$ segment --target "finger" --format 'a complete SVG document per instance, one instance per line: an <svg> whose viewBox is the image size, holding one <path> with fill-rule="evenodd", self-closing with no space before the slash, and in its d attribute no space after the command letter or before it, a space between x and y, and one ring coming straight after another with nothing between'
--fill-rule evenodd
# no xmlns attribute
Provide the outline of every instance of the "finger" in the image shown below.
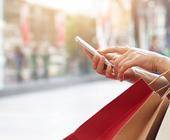
<svg viewBox="0 0 170 140"><path fill-rule="evenodd" d="M117 80L118 71L117 70L117 66L115 65L116 63L115 64L116 59L114 60L110 60L110 61L114 67L113 68L114 74L116 77Z"/></svg>
<svg viewBox="0 0 170 140"><path fill-rule="evenodd" d="M136 66L135 61L136 60L129 60L131 61L127 61L123 64L122 65L119 70L118 77L121 81L123 77L123 76L125 72L126 71L130 68L133 68L131 67Z"/></svg>
<svg viewBox="0 0 170 140"><path fill-rule="evenodd" d="M120 72L121 67L127 62L130 60L132 60L128 57L124 58L118 65L118 73L117 71L118 75L118 79L122 81L123 81L125 77L124 78L124 74L122 75L119 74Z"/></svg>
<svg viewBox="0 0 170 140"><path fill-rule="evenodd" d="M104 50L98 51L102 54L113 53L117 53L122 54L128 51L129 49L129 47L111 47L113 48L108 48Z"/></svg>
<svg viewBox="0 0 170 140"><path fill-rule="evenodd" d="M122 55L116 59L114 60L116 61L112 61L112 63L115 67L114 66L115 74L118 75L119 68L118 67L120 62L128 56L128 53L124 53L126 54Z"/></svg>
<svg viewBox="0 0 170 140"><path fill-rule="evenodd" d="M108 65L106 71L105 75L106 73L106 77L110 78L110 76L111 76L113 72L112 67L111 65Z"/></svg>
<svg viewBox="0 0 170 140"><path fill-rule="evenodd" d="M110 65L108 65L105 73L105 76L110 79L117 79L112 66Z"/></svg>
<svg viewBox="0 0 170 140"><path fill-rule="evenodd" d="M132 68L131 68L129 69L126 71L125 71L124 75L124 79L128 80L128 81L133 83L137 81L141 78L139 75L137 75L135 71L137 71Z"/></svg>
<svg viewBox="0 0 170 140"><path fill-rule="evenodd" d="M115 57L115 62L114 62L116 67L117 65L118 67L118 64L126 58L128 57L129 53L128 52L122 55L119 55L119 57Z"/></svg>
<svg viewBox="0 0 170 140"><path fill-rule="evenodd" d="M119 56L121 56L116 53L107 53L109 54L104 54L104 55L108 60L112 60L119 57Z"/></svg>
<svg viewBox="0 0 170 140"><path fill-rule="evenodd" d="M102 55L109 60L111 60L113 56L113 54L111 53L107 53L109 54Z"/></svg>
<svg viewBox="0 0 170 140"><path fill-rule="evenodd" d="M106 56L104 57L109 60L111 64L113 64L114 65L116 58L117 60L119 56L120 58L120 55L114 54L109 54ZM116 72L114 71L116 71L116 68L114 67L112 67L112 71ZM115 74L115 75L116 75L117 74Z"/></svg>
<svg viewBox="0 0 170 140"><path fill-rule="evenodd" d="M128 56L129 57L126 57L119 62L118 65L118 71L120 69L123 64L131 60L132 58Z"/></svg>
<svg viewBox="0 0 170 140"><path fill-rule="evenodd" d="M119 55L120 56L116 55L114 56L113 56L111 60L108 60L113 64L114 64L116 60L121 56Z"/></svg>
<svg viewBox="0 0 170 140"><path fill-rule="evenodd" d="M97 69L97 66L99 62L100 58L100 56L96 55L92 58L93 68L96 69Z"/></svg>
<svg viewBox="0 0 170 140"><path fill-rule="evenodd" d="M110 79L113 79L117 80L117 78L115 74L114 73L108 76L105 76Z"/></svg>
<svg viewBox="0 0 170 140"><path fill-rule="evenodd" d="M103 56L101 57L100 58L99 63L98 63L96 71L100 74L105 74L104 66L105 62L105 60Z"/></svg>

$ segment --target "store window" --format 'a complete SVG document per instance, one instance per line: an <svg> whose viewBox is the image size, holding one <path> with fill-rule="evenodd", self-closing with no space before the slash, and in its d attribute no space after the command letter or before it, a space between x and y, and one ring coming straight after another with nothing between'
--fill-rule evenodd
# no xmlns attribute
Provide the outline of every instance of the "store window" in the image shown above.
<svg viewBox="0 0 170 140"><path fill-rule="evenodd" d="M110 46L128 44L135 47L133 22L131 12L131 0L87 0L86 5L82 6L82 0L70 1L64 0L48 1L16 0L1 0L3 3L3 18L4 24L3 31L2 44L3 56L5 62L1 69L4 70L3 75L2 82L5 87L12 85L20 85L20 83L26 83L39 80L46 80L52 78L71 76L78 76L87 75L93 73L90 63L86 57L77 46L74 40L75 35L79 35L96 48L102 48Z"/></svg>
<svg viewBox="0 0 170 140"><path fill-rule="evenodd" d="M142 48L157 52L166 55L168 55L168 45L166 45L170 43L167 43L168 39L168 25L169 27L168 18L168 11L163 0L140 0L138 4L138 8L137 13L139 22L139 26L140 46Z"/></svg>

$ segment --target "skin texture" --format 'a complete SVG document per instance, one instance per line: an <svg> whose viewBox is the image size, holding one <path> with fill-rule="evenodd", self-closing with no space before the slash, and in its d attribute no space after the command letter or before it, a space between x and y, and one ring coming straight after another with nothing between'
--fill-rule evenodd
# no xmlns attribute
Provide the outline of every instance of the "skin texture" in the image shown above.
<svg viewBox="0 0 170 140"><path fill-rule="evenodd" d="M84 51L89 58L92 62L93 67L96 72L105 76L108 78L114 79L118 79L121 81L126 80L132 82L134 82L141 78L145 80L147 83L151 82L154 78L158 77L158 75L152 73L154 72L158 73L162 73L170 69L170 62L169 58L153 52L135 48L125 47L113 47L103 50L99 50L97 51L101 54L93 56L85 50ZM170 82L170 72L164 76L167 78L161 78L158 83L157 81L154 85L152 85L154 89L164 85L168 83L168 79ZM104 57L105 57L114 65L114 69L113 70L112 66L107 66L107 68L104 67ZM143 69L138 69L141 68Z"/></svg>
<svg viewBox="0 0 170 140"><path fill-rule="evenodd" d="M136 66L146 70L150 72L162 73L170 69L170 62L169 58L153 52L145 50L135 48L125 47L117 47L113 48L109 48L99 52L107 58L109 53L118 53L120 57L114 58L110 61L115 65L115 69L118 79L123 80L124 80L124 76L126 71ZM170 71L165 77L169 80L170 78Z"/></svg>

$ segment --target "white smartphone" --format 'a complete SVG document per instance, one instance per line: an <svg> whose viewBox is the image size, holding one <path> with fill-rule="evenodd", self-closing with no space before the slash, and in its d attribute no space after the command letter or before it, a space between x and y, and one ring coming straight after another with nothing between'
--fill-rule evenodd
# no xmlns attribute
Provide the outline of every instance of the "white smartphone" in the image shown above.
<svg viewBox="0 0 170 140"><path fill-rule="evenodd" d="M89 44L81 38L78 36L77 37L76 35L75 40L79 45L85 49L90 53L93 55L97 55L95 54L100 55L96 50L97 49L95 49ZM105 63L106 65L110 65L114 67L114 65L110 62L108 62L110 61L105 58Z"/></svg>

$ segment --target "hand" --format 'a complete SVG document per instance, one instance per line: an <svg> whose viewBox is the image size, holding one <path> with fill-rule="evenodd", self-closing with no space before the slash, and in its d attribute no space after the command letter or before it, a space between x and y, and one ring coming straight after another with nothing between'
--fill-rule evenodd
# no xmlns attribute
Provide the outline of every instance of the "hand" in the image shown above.
<svg viewBox="0 0 170 140"><path fill-rule="evenodd" d="M111 61L115 66L115 70L118 75L118 79L123 80L125 77L126 72L131 68L135 66L141 67L142 68L151 72L156 72L158 70L158 66L160 61L159 61L162 56L156 53L140 49L127 47L116 47L114 48L110 48L100 51L100 54L104 55L107 59L110 52L111 53L116 53L120 55L120 57L112 59L112 61Z"/></svg>
<svg viewBox="0 0 170 140"><path fill-rule="evenodd" d="M117 78L116 74L115 74L113 69L111 65L110 65L106 67L105 66L104 61L104 57L101 55L94 55L96 56L91 55L88 51L84 50L85 53L89 58L92 62L93 68L95 71L96 69L96 72L102 75L104 75L108 78L114 79L118 79ZM124 76L125 80L127 80L131 82L133 82L137 81L140 77L137 75L136 74L134 70L132 69L130 69L126 71ZM120 55L116 53L111 53L113 54L107 54L107 56L106 56L108 60L110 60L111 63L113 61L119 57L120 57Z"/></svg>
<svg viewBox="0 0 170 140"><path fill-rule="evenodd" d="M109 78L113 78L114 76L113 70L111 65L110 65L106 67L106 65L104 63L104 58L105 60L104 56L103 56L99 54L100 55L94 55L96 56L91 55L87 50L83 49L84 52L92 62L93 68L94 70L95 68L96 72L102 75L104 75Z"/></svg>

